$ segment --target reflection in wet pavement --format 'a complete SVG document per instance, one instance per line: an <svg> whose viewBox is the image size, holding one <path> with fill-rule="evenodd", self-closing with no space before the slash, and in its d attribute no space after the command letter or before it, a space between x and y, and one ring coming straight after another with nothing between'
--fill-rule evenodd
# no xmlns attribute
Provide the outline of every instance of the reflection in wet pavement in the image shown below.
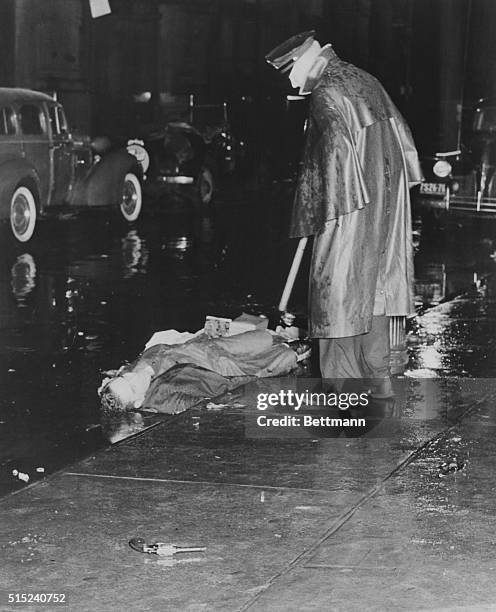
<svg viewBox="0 0 496 612"><path fill-rule="evenodd" d="M454 223L436 234L429 233L424 240L420 233L416 256L416 280L415 285L416 303L419 314L411 323L408 339L410 362L406 374L416 377L458 376L487 377L494 376L496 361L494 357L494 333L496 310L494 299L494 241L489 237L493 234L494 224L490 222L466 220L463 224Z"/></svg>
<svg viewBox="0 0 496 612"><path fill-rule="evenodd" d="M135 226L115 226L103 214L66 221L47 221L30 245L4 246L0 262L0 376L3 392L0 402L0 492L16 487L11 470L43 476L35 467L44 467L46 474L107 443L110 434L102 431L96 390L101 382L101 372L135 358L153 333L159 329L196 330L202 326L206 314L234 317L245 311L273 317L295 244L286 238L292 187L277 185L265 197L247 193L221 196L211 215L201 218L189 208L155 211ZM495 309L492 299L495 245L476 227L454 227L437 236L427 236L418 222L414 231L416 250L416 302L420 315L410 323L408 338L410 357L407 373L411 377L454 376L493 376L494 331ZM307 252L291 305L299 316L305 313ZM112 442L155 422L153 416L145 415L142 420L123 423L111 433Z"/></svg>

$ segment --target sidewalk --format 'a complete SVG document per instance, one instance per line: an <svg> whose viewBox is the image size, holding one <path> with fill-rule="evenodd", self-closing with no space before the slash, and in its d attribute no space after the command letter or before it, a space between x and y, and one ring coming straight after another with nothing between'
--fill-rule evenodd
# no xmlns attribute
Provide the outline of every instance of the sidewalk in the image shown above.
<svg viewBox="0 0 496 612"><path fill-rule="evenodd" d="M194 409L40 483L1 500L2 610L23 608L6 604L6 592L66 592L70 610L365 610L480 609L494 609L496 594L494 548L496 544L494 411L495 386L477 381L439 383L445 402L429 421L423 418L429 398L416 381L410 380L397 416L383 419L366 437L311 437L298 439L245 439L244 426L248 408ZM207 546L207 551L178 561L133 552L127 541L140 536L151 542L158 541ZM463 459L464 469L440 478L438 466L453 455ZM232 403L245 404L253 390L248 389ZM53 609L42 605L31 609Z"/></svg>

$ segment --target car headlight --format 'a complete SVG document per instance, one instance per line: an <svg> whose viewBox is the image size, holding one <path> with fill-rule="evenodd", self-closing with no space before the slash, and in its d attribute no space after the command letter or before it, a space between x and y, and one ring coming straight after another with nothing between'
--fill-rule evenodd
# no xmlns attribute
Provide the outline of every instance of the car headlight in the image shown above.
<svg viewBox="0 0 496 612"><path fill-rule="evenodd" d="M129 140L127 144L127 149L128 153L134 156L137 160L141 166L143 173L146 173L149 167L150 163L150 158L148 153L143 145L143 141L137 140Z"/></svg>
<svg viewBox="0 0 496 612"><path fill-rule="evenodd" d="M448 161L444 160L438 160L433 167L433 173L437 176L441 178L445 178L451 173L452 167Z"/></svg>

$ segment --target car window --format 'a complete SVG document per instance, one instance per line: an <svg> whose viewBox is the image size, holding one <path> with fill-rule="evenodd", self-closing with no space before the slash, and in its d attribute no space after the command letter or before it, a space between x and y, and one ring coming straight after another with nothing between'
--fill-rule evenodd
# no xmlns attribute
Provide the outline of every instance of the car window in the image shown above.
<svg viewBox="0 0 496 612"><path fill-rule="evenodd" d="M60 129L60 133L65 134L69 133L68 132L68 126L66 118L64 111L59 105L56 110L57 114L59 129Z"/></svg>
<svg viewBox="0 0 496 612"><path fill-rule="evenodd" d="M42 109L36 105L32 104L25 104L20 108L19 114L21 129L23 134L28 135L40 135L45 133L45 121Z"/></svg>
<svg viewBox="0 0 496 612"><path fill-rule="evenodd" d="M56 108L55 106L49 105L48 108L49 119L51 127L51 130L53 134L58 134L59 132L58 125L57 121Z"/></svg>
<svg viewBox="0 0 496 612"><path fill-rule="evenodd" d="M68 129L66 117L62 107L58 106L49 105L49 118L53 134L59 135L68 133Z"/></svg>
<svg viewBox="0 0 496 612"><path fill-rule="evenodd" d="M13 109L9 107L4 108L0 109L0 135L8 135L15 134L15 115Z"/></svg>

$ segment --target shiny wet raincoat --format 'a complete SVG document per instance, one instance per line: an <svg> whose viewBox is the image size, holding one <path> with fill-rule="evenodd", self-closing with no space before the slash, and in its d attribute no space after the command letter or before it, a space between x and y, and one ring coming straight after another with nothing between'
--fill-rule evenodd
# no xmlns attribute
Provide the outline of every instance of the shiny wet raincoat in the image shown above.
<svg viewBox="0 0 496 612"><path fill-rule="evenodd" d="M309 329L311 337L328 338L358 335L370 331L373 314L406 315L413 313L413 259L409 186L422 180L417 153L408 127L380 84L375 78L353 65L343 62L333 54L323 75L311 94L309 119L302 165L297 188L291 228L291 237L314 236L314 241L309 288Z"/></svg>

